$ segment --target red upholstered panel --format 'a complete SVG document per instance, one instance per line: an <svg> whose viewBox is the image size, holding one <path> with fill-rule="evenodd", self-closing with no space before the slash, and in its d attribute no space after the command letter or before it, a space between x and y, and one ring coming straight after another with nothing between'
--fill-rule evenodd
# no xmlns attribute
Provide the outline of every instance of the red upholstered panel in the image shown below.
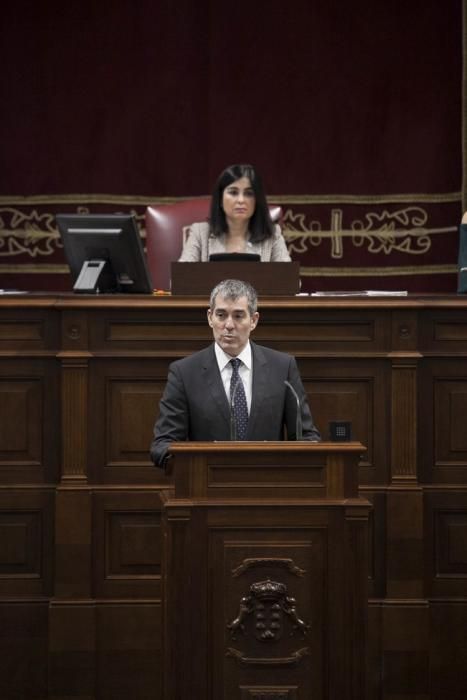
<svg viewBox="0 0 467 700"><path fill-rule="evenodd" d="M146 238L147 260L155 289L170 290L170 263L177 260L181 254L183 243L183 228L195 222L201 222L207 220L209 212L210 197L182 201L174 204L151 206L146 208Z"/></svg>

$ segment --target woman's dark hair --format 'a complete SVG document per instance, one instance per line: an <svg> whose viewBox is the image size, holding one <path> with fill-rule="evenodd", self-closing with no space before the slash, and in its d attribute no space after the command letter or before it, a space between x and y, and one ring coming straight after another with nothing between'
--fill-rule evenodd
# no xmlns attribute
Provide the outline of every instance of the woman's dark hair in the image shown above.
<svg viewBox="0 0 467 700"><path fill-rule="evenodd" d="M226 187L242 177L247 177L250 181L255 196L256 204L254 213L249 222L250 241L255 244L273 236L274 228L260 176L250 164L236 164L228 167L221 173L215 185L212 195L209 221L212 235L219 236L227 232L228 228L224 211L222 205L223 193Z"/></svg>

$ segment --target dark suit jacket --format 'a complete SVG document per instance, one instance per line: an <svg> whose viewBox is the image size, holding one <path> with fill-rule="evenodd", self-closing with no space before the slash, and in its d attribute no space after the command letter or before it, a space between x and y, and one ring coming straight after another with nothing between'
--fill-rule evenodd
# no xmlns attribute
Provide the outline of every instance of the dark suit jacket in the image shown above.
<svg viewBox="0 0 467 700"><path fill-rule="evenodd" d="M215 441L230 440L230 408L217 363L213 344L207 348L170 365L167 384L160 405L160 414L154 429L154 438L151 445L151 457L156 465L163 466L167 451L172 441ZM246 440L272 440L295 439L296 429L297 403L290 389L284 384L285 379L292 384L301 399L301 409L304 440L320 441L320 434L314 425L295 359L290 355L251 343L253 371L252 400Z"/></svg>

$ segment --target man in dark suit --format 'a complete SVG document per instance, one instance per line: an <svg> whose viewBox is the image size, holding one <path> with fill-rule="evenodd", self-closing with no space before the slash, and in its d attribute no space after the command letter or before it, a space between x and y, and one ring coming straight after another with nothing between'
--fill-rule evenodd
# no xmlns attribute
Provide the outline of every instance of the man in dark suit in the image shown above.
<svg viewBox="0 0 467 700"><path fill-rule="evenodd" d="M256 292L250 284L237 280L224 280L213 289L207 314L208 322L212 329L215 342L207 348L170 365L167 384L160 405L160 414L154 429L154 438L151 445L151 457L155 465L165 467L170 443L178 441L219 441L237 439L269 441L297 438L297 428L302 430L301 440L320 441L320 433L314 425L295 359L290 355L255 344L249 340L250 334L256 327L259 317ZM301 414L297 422L298 409Z"/></svg>

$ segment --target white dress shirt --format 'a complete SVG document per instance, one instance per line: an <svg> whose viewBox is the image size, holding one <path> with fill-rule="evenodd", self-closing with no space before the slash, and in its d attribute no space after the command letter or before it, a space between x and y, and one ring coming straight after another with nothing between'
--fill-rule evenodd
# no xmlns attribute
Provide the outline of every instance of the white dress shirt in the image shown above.
<svg viewBox="0 0 467 700"><path fill-rule="evenodd" d="M242 361L239 367L239 374L244 386L248 409L249 414L251 409L252 393L252 372L253 374L251 346L249 342L237 357ZM220 372L227 398L230 405L230 384L232 372L232 366L229 362L233 357L229 355L215 342L215 353Z"/></svg>

